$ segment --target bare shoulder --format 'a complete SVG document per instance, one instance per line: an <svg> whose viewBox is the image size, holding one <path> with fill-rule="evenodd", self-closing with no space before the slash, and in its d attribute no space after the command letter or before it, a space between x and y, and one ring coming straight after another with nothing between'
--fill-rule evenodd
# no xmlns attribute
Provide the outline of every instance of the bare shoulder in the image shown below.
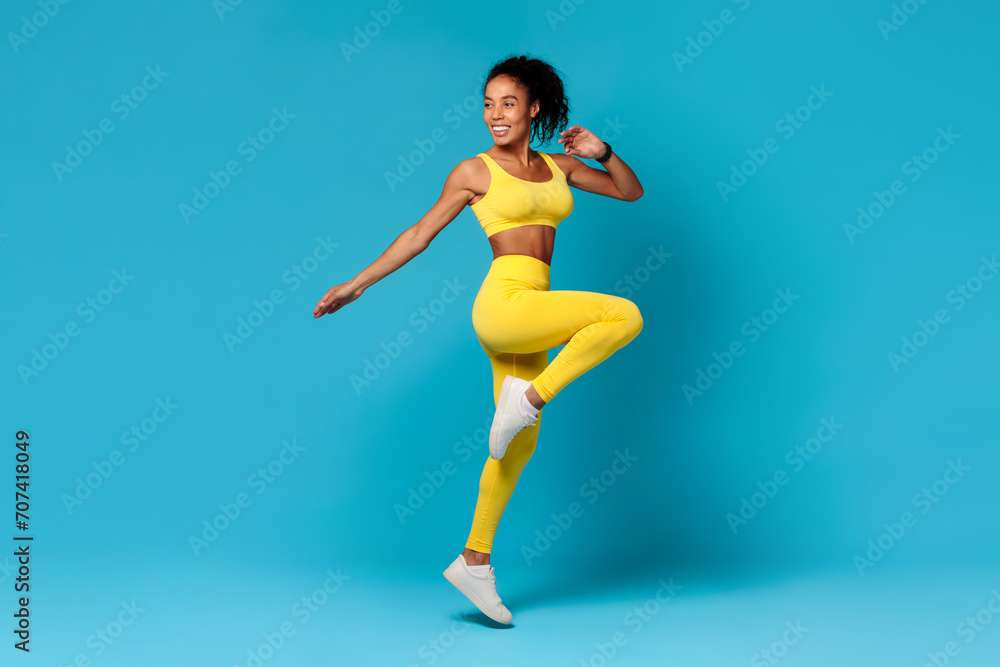
<svg viewBox="0 0 1000 667"><path fill-rule="evenodd" d="M451 172L463 178L474 177L490 172L484 160L477 155L472 157L461 160L454 168Z"/></svg>
<svg viewBox="0 0 1000 667"><path fill-rule="evenodd" d="M576 169L584 163L575 156L562 153L546 153L546 155L550 156L560 168L567 177Z"/></svg>
<svg viewBox="0 0 1000 667"><path fill-rule="evenodd" d="M470 199L477 195L484 194L489 185L490 177L489 169L483 160L478 155L459 161L449 174L446 181L445 189L460 190L465 191Z"/></svg>

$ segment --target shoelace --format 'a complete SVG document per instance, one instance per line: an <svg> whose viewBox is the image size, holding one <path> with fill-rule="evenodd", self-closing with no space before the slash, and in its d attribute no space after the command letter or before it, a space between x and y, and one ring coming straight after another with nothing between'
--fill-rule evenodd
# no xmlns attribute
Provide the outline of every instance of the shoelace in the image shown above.
<svg viewBox="0 0 1000 667"><path fill-rule="evenodd" d="M496 595L499 601L499 596L496 589L496 580L494 572L492 570L487 573L488 579L492 586L494 595Z"/></svg>
<svg viewBox="0 0 1000 667"><path fill-rule="evenodd" d="M518 405L518 409L522 417L523 423L523 427L533 426L537 423L538 419L538 412L533 417L524 412L522 408Z"/></svg>

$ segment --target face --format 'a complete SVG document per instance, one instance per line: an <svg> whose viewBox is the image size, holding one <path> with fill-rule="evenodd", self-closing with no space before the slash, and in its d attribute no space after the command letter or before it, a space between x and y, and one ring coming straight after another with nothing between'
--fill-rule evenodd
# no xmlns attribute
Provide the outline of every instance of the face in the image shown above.
<svg viewBox="0 0 1000 667"><path fill-rule="evenodd" d="M484 120L496 144L512 144L530 137L531 119L538 113L539 103L536 99L529 108L527 104L527 90L509 76L501 75L493 78L486 86L484 100ZM501 131L497 131L497 126L501 126Z"/></svg>

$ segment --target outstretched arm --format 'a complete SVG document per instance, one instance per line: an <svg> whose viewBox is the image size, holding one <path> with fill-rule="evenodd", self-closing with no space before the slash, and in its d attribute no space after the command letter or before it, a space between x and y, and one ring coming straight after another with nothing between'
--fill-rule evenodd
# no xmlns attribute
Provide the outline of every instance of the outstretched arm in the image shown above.
<svg viewBox="0 0 1000 667"><path fill-rule="evenodd" d="M458 215L475 193L469 188L473 174L470 160L464 160L448 175L441 195L438 200L419 221L401 233L378 258L351 280L330 288L314 309L314 318L332 313L361 296L366 289L405 264L428 247L437 234Z"/></svg>
<svg viewBox="0 0 1000 667"><path fill-rule="evenodd" d="M637 177L628 165L613 151L611 156L603 165L607 171L591 167L577 159L569 160L570 168L567 172L567 183L582 190L626 201L634 201L640 198L644 191ZM605 152L604 142L593 133L578 125L574 125L561 132L562 137L557 143L565 143L565 154L579 158L600 158Z"/></svg>

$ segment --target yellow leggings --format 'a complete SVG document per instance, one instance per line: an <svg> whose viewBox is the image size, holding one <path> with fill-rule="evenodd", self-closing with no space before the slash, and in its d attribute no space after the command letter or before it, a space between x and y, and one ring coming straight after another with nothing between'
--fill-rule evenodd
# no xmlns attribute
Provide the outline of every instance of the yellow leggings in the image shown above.
<svg viewBox="0 0 1000 667"><path fill-rule="evenodd" d="M635 303L620 297L584 291L549 290L549 266L539 259L525 255L505 255L495 258L477 295L472 310L473 326L492 367L494 401L496 405L504 376L509 375L530 380L543 401L550 401L573 380L603 361L634 338L642 329L642 317ZM503 460L488 458L481 475L478 498L466 548L490 554L498 523L524 467L535 449L543 408L535 425L521 430L510 443ZM550 363L547 350L565 345Z"/></svg>

